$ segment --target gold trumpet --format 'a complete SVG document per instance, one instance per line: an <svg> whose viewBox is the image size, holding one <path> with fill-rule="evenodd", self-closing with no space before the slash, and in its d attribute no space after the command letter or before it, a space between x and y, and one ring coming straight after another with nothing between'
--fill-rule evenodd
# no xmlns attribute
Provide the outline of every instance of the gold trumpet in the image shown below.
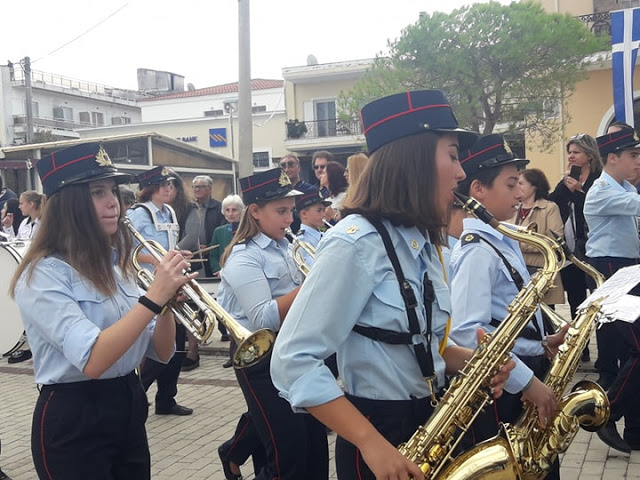
<svg viewBox="0 0 640 480"><path fill-rule="evenodd" d="M305 277L308 276L311 267L307 264L303 254L302 255L303 250L312 260L315 260L316 251L314 247L309 243L302 240L292 232L291 228L287 228L284 232L292 238L292 256L295 263L299 270Z"/></svg>
<svg viewBox="0 0 640 480"><path fill-rule="evenodd" d="M231 361L235 368L245 368L254 365L267 357L272 348L275 341L275 334L270 329L261 329L253 333L242 326L227 312L194 280L190 280L178 291L186 296L197 308L193 308L185 302L177 302L174 298L168 303L168 307L174 315L196 339L202 342L206 342L213 332L216 320L222 323L227 329L238 346ZM145 268L141 267L137 258L144 247L159 262L167 252L161 245L154 241L145 239L135 228L129 219L125 216L122 222L140 243L134 250L132 257L132 262L137 273L138 283L144 290L148 290L154 280L154 275Z"/></svg>

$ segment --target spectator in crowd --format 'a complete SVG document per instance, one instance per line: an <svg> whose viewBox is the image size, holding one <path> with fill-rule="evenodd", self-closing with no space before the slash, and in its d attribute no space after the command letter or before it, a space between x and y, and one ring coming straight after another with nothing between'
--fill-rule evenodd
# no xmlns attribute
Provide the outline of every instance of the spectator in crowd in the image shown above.
<svg viewBox="0 0 640 480"><path fill-rule="evenodd" d="M331 161L327 163L324 172L321 176L319 184L329 192L329 196L325 198L332 203L325 209L325 219L330 223L335 224L339 217L339 211L343 201L346 196L348 185L344 175L345 168L340 163Z"/></svg>
<svg viewBox="0 0 640 480"><path fill-rule="evenodd" d="M317 181L315 183L318 187L323 198L329 197L329 193L327 189L321 185L320 179L326 168L328 162L334 161L334 157L332 153L325 150L313 152L312 159L312 164L314 171L315 176Z"/></svg>
<svg viewBox="0 0 640 480"><path fill-rule="evenodd" d="M224 218L221 212L221 203L211 197L213 186L213 182L212 178L206 175L199 175L194 178L192 182L192 187L197 206L197 209L200 220L199 244L201 249L206 247L212 236L215 229L224 223ZM205 274L206 277L211 277L212 273L207 256L201 257L205 260L204 264Z"/></svg>

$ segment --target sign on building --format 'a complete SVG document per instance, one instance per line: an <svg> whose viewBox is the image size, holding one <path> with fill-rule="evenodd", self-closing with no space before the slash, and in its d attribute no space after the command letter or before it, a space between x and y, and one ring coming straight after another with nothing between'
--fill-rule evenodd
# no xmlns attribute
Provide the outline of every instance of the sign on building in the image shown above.
<svg viewBox="0 0 640 480"><path fill-rule="evenodd" d="M227 139L226 128L212 128L214 129L209 129L209 133L210 147L227 147Z"/></svg>

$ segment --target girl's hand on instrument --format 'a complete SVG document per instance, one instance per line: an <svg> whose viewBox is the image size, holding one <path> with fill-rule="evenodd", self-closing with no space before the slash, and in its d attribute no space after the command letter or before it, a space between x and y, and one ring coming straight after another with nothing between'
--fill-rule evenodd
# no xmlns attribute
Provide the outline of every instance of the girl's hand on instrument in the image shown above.
<svg viewBox="0 0 640 480"><path fill-rule="evenodd" d="M559 331L554 334L546 336L546 342L547 348L545 353L552 359L558 352L559 347L564 343L566 334L570 326L568 323L564 325Z"/></svg>
<svg viewBox="0 0 640 480"><path fill-rule="evenodd" d="M551 389L534 376L531 384L527 389L523 391L521 399L524 402L531 402L536 406L538 413L538 423L541 428L545 428L548 422L555 414L557 410L557 403L555 395Z"/></svg>
<svg viewBox="0 0 640 480"><path fill-rule="evenodd" d="M157 266L154 275L154 281L146 295L152 300L160 305L164 305L175 295L176 291L186 283L196 277L198 273L185 274L184 272L188 269L189 264L179 251L171 250L165 254Z"/></svg>
<svg viewBox="0 0 640 480"><path fill-rule="evenodd" d="M490 389L494 399L499 398L503 392L504 386L510 375L511 370L515 369L515 363L513 360L509 360L498 372L495 376L491 378L490 385ZM478 345L486 333L483 329L477 329L477 333Z"/></svg>
<svg viewBox="0 0 640 480"><path fill-rule="evenodd" d="M395 446L391 445L386 439L379 434L371 436L367 441L359 446L361 452L364 460L374 474L376 479L394 480L399 479L407 480L412 479L419 480L424 479L424 475L418 466L409 460L400 453Z"/></svg>

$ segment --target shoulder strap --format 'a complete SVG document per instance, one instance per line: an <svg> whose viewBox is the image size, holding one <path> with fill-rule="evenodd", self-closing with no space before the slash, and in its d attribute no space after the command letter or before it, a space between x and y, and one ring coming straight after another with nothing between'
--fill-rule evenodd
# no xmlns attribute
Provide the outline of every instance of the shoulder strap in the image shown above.
<svg viewBox="0 0 640 480"><path fill-rule="evenodd" d="M422 335L415 310L418 305L414 290L404 276L400 263L387 230L380 219L368 219L379 233L396 274L402 296L406 309L409 322L409 331L411 337L415 335ZM424 300L426 312L427 331L426 334L426 345L422 342L415 343L411 341L422 374L425 379L432 379L434 375L433 357L431 351L431 342L432 304L435 298L435 294L432 283L425 272L424 285Z"/></svg>
<svg viewBox="0 0 640 480"><path fill-rule="evenodd" d="M518 290L522 290L524 286L524 280L518 271L508 261L502 252L500 252L496 246L480 235L477 235L480 240L491 247L501 259L508 270ZM532 322L535 329L535 334L525 329L523 329L518 336L530 340L542 340L542 333L537 321ZM492 318L490 324L495 327L499 326L500 321Z"/></svg>

